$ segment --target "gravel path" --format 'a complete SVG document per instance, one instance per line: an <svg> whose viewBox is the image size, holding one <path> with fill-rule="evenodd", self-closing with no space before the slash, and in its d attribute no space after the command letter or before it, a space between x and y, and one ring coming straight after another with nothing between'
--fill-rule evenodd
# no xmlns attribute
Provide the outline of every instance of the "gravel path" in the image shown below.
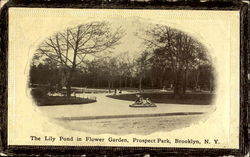
<svg viewBox="0 0 250 157"><path fill-rule="evenodd" d="M128 106L134 102L130 101L129 101L114 99L105 96L108 94L92 94L97 97L97 102L93 103L78 105L69 105L47 106L40 106L39 108L47 115L52 118L67 118L71 117L75 118L84 117L111 116L124 115L122 116L129 115L136 115L155 114L178 113L198 113L209 112L213 110L214 110L214 106L210 105L196 105L172 104L156 103L157 107L141 108L132 108Z"/></svg>
<svg viewBox="0 0 250 157"><path fill-rule="evenodd" d="M202 114L204 115L199 115L171 116L151 117L141 118L143 117L137 118L123 118L109 119L87 120L80 120L72 121L70 120L56 121L56 123L66 128L70 128L71 130L82 131L87 132L93 134L106 134L104 133L111 134L119 135L132 134L140 134L145 135L150 134L154 132L160 131L165 132L183 128L193 125L201 121L202 120L206 120L207 114Z"/></svg>
<svg viewBox="0 0 250 157"><path fill-rule="evenodd" d="M89 94L97 97L97 102L88 104L76 105L41 106L39 107L42 111L45 114L51 118L53 118L56 123L68 129L87 132L94 134L108 133L113 134L119 134L117 135L134 133L141 134L149 134L158 131L169 131L180 128L187 127L201 120L206 118L208 114L215 110L215 106L209 105L198 105L170 104L156 103L157 107L147 108L132 108L128 106L134 102L130 101L120 100L106 97L107 94Z"/></svg>

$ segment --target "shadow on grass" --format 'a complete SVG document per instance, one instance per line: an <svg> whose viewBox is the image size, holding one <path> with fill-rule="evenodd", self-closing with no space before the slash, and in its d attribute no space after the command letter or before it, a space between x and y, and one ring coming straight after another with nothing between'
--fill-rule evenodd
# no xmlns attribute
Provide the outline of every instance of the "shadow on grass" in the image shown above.
<svg viewBox="0 0 250 157"><path fill-rule="evenodd" d="M70 105L74 104L77 105L91 103L96 102L96 100L86 98L72 97L68 98L63 96L44 96L46 97L34 98L38 106L46 106L63 105Z"/></svg>
<svg viewBox="0 0 250 157"><path fill-rule="evenodd" d="M214 95L215 94L207 93L188 93L179 98L175 98L175 97L173 93L143 93L139 95L141 95L144 98L148 98L154 103L158 103L177 104L181 104L200 105L210 105L212 102ZM106 96L108 97L121 100L126 100L135 101L136 99L136 93L133 94L128 94L114 95L110 95ZM140 93L137 93L138 94Z"/></svg>

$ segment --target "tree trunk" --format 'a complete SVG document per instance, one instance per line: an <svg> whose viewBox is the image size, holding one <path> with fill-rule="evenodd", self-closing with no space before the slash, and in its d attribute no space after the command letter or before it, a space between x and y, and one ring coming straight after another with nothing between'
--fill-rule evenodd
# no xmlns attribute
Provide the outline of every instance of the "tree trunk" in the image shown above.
<svg viewBox="0 0 250 157"><path fill-rule="evenodd" d="M132 87L132 76L130 79L130 85L129 85L131 89Z"/></svg>
<svg viewBox="0 0 250 157"><path fill-rule="evenodd" d="M67 98L70 98L71 94L71 81L68 81L67 85L66 86L67 91L66 89L67 92Z"/></svg>
<svg viewBox="0 0 250 157"><path fill-rule="evenodd" d="M183 86L182 90L183 88L182 94L185 94L186 92L186 88L187 74L187 69L185 69L184 74Z"/></svg>
<svg viewBox="0 0 250 157"><path fill-rule="evenodd" d="M181 93L181 74L179 70L178 70L176 74L175 80L174 84L175 82L174 87L174 94L176 98L180 98L179 97Z"/></svg>
<svg viewBox="0 0 250 157"><path fill-rule="evenodd" d="M175 81L174 86L174 93L175 97L177 95L179 95L179 84L178 86L177 81Z"/></svg>
<svg viewBox="0 0 250 157"><path fill-rule="evenodd" d="M125 77L125 79L124 86L126 90L127 87L127 77Z"/></svg>
<svg viewBox="0 0 250 157"><path fill-rule="evenodd" d="M77 51L75 48L74 53L74 55L73 59L72 68L70 69L69 76L67 82L67 88L66 86L67 90L67 98L70 98L71 94L71 81L73 80L71 80L73 76L74 70L75 72L76 64L76 59ZM78 41L76 44L76 47L78 47Z"/></svg>
<svg viewBox="0 0 250 157"><path fill-rule="evenodd" d="M160 87L162 90L163 86L163 80L164 79L160 78Z"/></svg>
<svg viewBox="0 0 250 157"><path fill-rule="evenodd" d="M151 80L151 89L155 88L154 87L154 82L152 78Z"/></svg>
<svg viewBox="0 0 250 157"><path fill-rule="evenodd" d="M197 70L197 74L195 80L195 88L197 91L198 87L199 77L199 70Z"/></svg>
<svg viewBox="0 0 250 157"><path fill-rule="evenodd" d="M71 94L71 80L73 72L71 71L69 75L68 76L66 87L67 98L70 98Z"/></svg>
<svg viewBox="0 0 250 157"><path fill-rule="evenodd" d="M119 90L121 90L121 86L122 82L120 77L119 82Z"/></svg>
<svg viewBox="0 0 250 157"><path fill-rule="evenodd" d="M74 71L74 68L72 68L69 73L66 86L67 96L69 99L71 95L71 87L72 79Z"/></svg>
<svg viewBox="0 0 250 157"><path fill-rule="evenodd" d="M109 79L108 84L109 93L111 93L111 81Z"/></svg>
<svg viewBox="0 0 250 157"><path fill-rule="evenodd" d="M100 88L100 82L98 78L97 81L97 88Z"/></svg>
<svg viewBox="0 0 250 157"><path fill-rule="evenodd" d="M139 91L141 94L142 86L142 77L140 77L139 80Z"/></svg>

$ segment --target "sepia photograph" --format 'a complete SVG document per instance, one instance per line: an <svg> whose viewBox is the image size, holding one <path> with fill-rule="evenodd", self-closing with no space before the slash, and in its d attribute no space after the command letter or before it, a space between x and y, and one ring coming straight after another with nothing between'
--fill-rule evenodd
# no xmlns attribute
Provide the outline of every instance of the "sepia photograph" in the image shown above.
<svg viewBox="0 0 250 157"><path fill-rule="evenodd" d="M210 54L206 47L200 42L190 35L180 30L165 25L148 23L142 19L137 17L132 17L127 19L117 20L113 22L105 21L98 21L86 23L54 33L45 39L38 45L30 66L29 81L29 87L32 97L39 109L50 117L60 122L60 124L69 129L98 133L126 134L130 133L147 134L158 131L169 131L187 126L207 116L209 113L214 111L215 107L212 103L215 93L215 81L216 77Z"/></svg>
<svg viewBox="0 0 250 157"><path fill-rule="evenodd" d="M8 75L8 146L59 146L128 147L169 148L199 148L240 149L240 130L240 10L221 11L217 10L210 11L202 10L161 10L119 9L77 9L55 8L14 8L9 8Z"/></svg>

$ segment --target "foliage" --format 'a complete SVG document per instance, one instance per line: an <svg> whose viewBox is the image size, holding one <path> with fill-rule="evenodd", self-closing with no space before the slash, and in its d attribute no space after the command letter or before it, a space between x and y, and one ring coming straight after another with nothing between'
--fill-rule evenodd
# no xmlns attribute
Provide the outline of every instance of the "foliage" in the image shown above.
<svg viewBox="0 0 250 157"><path fill-rule="evenodd" d="M50 105L48 106L55 105L69 105L73 104L75 105L80 104L84 104L96 102L96 100L92 99L83 98L73 97L68 98L60 96L48 96L46 97L38 98L36 99L38 107L39 106L45 106Z"/></svg>
<svg viewBox="0 0 250 157"><path fill-rule="evenodd" d="M152 56L150 60L154 66L152 67L161 71L160 77L162 77L161 82L165 76L166 77L167 73L172 73L173 78L170 77L172 83L174 87L174 92L177 96L182 93L185 94L186 89L188 80L188 74L191 70L195 70L200 74L200 67L204 65L209 67L212 72L211 60L207 54L206 48L200 43L185 33L175 29L173 29L167 26L157 25L153 25L152 27L145 31L145 35L143 39L147 50L152 52ZM196 79L196 81L196 87L198 84ZM210 76L210 78L212 74L210 71Z"/></svg>
<svg viewBox="0 0 250 157"><path fill-rule="evenodd" d="M46 87L40 88L42 87L38 88L35 88L31 90L31 95L35 98L41 98L46 97L48 93L48 89Z"/></svg>
<svg viewBox="0 0 250 157"><path fill-rule="evenodd" d="M99 57L98 54L107 51L111 51L119 42L123 35L123 31L119 28L112 33L108 23L104 22L93 22L60 32L56 33L40 44L32 66L30 72L30 80L31 84L45 84L51 86L60 85L60 87L67 86L68 97L70 94L71 86L95 88L108 88L110 92L113 89L137 89L141 92L146 88L153 88L173 90L175 95L181 95L185 94L187 90L198 91L204 90L213 92L214 88L214 70L211 61L204 46L192 37L185 33L169 27L161 25L153 25L137 37L144 39L143 46L144 50L135 56L131 56L126 51L117 55L108 55L105 57Z"/></svg>
<svg viewBox="0 0 250 157"><path fill-rule="evenodd" d="M48 64L53 63L59 70L61 75L60 77L62 86L67 86L67 96L69 97L71 92L72 80L73 75L78 66L79 67L85 68L86 56L90 55L94 56L98 53L102 52L109 51L117 45L119 44L119 40L123 37L123 32L120 27L117 30L113 31L107 22L91 22L89 23L83 24L73 28L69 28L64 31L56 33L45 40L41 43L37 49L36 58L45 58L44 62Z"/></svg>
<svg viewBox="0 0 250 157"><path fill-rule="evenodd" d="M212 99L214 95L210 93L187 93L183 96L180 98L176 99L174 94L172 93L156 93L150 92L148 93L141 93L141 96L144 98L149 98L152 102L156 103L175 104L182 104L189 105L187 104L196 105L207 105L211 104L212 100ZM136 101L136 94L123 94L121 95L110 95L106 96L108 97L121 100L134 101L132 102Z"/></svg>

